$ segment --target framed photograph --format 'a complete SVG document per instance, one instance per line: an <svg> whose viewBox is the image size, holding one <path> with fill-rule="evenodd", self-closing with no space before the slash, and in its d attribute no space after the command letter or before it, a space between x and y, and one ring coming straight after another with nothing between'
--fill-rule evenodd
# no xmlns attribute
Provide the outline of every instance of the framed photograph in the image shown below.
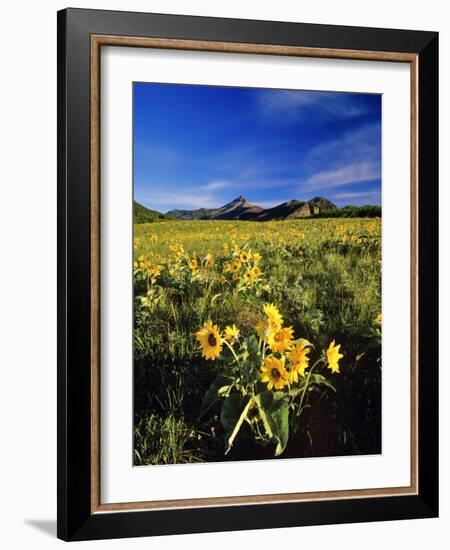
<svg viewBox="0 0 450 550"><path fill-rule="evenodd" d="M58 537L76 540L434 517L438 515L438 285L438 34L429 32L74 9L58 12L58 332Z"/></svg>

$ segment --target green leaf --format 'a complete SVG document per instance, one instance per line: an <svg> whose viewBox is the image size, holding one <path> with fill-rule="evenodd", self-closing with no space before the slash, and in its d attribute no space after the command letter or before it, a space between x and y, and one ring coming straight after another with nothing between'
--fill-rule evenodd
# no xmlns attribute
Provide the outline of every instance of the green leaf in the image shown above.
<svg viewBox="0 0 450 550"><path fill-rule="evenodd" d="M234 381L231 377L219 374L216 378L212 383L209 388L205 394L201 404L200 410L199 417L200 418L213 406L220 397L220 392L224 386L228 386Z"/></svg>
<svg viewBox="0 0 450 550"><path fill-rule="evenodd" d="M323 385L330 388L331 389L336 392L336 390L333 384L325 377L319 374L312 374L310 378L309 384L322 385Z"/></svg>
<svg viewBox="0 0 450 550"><path fill-rule="evenodd" d="M273 393L269 391L263 391L255 396L255 401L257 405L260 416L266 433L270 440L278 444L279 440L276 431L276 426L271 416L269 411L273 401Z"/></svg>
<svg viewBox="0 0 450 550"><path fill-rule="evenodd" d="M271 416L277 427L278 439L279 440L275 451L275 456L279 456L285 449L287 445L289 436L289 408L288 403L284 397L280 398L276 398L276 394L270 412Z"/></svg>
<svg viewBox="0 0 450 550"><path fill-rule="evenodd" d="M333 384L324 376L319 374L314 373L310 375L308 384L310 387L323 385L328 387L334 391L336 390ZM308 379L308 374L299 381L299 387L290 391L290 397L294 398L301 394L305 388L306 382Z"/></svg>
<svg viewBox="0 0 450 550"><path fill-rule="evenodd" d="M267 435L276 446L275 452L275 456L279 456L285 449L288 441L289 433L289 406L282 391L273 393L269 391L265 391L255 396L255 401L257 405L263 425Z"/></svg>
<svg viewBox="0 0 450 550"><path fill-rule="evenodd" d="M250 355L259 355L259 349L258 342L255 336L253 335L246 340L248 350Z"/></svg>
<svg viewBox="0 0 450 550"><path fill-rule="evenodd" d="M380 347L381 347L381 338L377 336L375 337L374 337L369 341L367 345L368 349L374 349Z"/></svg>
<svg viewBox="0 0 450 550"><path fill-rule="evenodd" d="M227 433L226 436L226 447L225 454L227 454L231 448L234 440L238 433L247 415L253 400L247 395L243 397L237 393L233 393L224 402L221 413L221 422Z"/></svg>
<svg viewBox="0 0 450 550"><path fill-rule="evenodd" d="M304 338L300 338L294 341L294 342L298 344L299 344L303 343L305 347L306 346L309 347L313 349L315 349L315 347L313 343L312 343L308 340Z"/></svg>

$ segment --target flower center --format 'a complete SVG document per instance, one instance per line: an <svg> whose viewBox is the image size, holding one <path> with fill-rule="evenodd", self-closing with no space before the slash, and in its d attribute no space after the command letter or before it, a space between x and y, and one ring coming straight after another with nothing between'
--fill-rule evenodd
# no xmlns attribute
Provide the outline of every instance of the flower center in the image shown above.
<svg viewBox="0 0 450 550"><path fill-rule="evenodd" d="M278 380L281 376L281 375L278 369L274 368L271 371L272 378L276 379Z"/></svg>
<svg viewBox="0 0 450 550"><path fill-rule="evenodd" d="M275 334L275 339L278 343L279 342L283 340L283 333L280 331Z"/></svg>
<svg viewBox="0 0 450 550"><path fill-rule="evenodd" d="M217 340L214 334L212 333L211 332L208 336L208 342L211 347L215 347L217 344Z"/></svg>

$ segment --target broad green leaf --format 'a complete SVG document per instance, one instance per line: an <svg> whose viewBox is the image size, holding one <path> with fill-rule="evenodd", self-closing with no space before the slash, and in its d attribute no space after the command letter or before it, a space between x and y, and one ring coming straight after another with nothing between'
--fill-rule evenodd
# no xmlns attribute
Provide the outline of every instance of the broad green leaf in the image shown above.
<svg viewBox="0 0 450 550"><path fill-rule="evenodd" d="M225 454L227 454L231 448L234 440L238 433L245 419L252 404L252 400L249 395L242 397L236 393L230 395L224 402L221 413L221 421L227 433L226 438L226 449Z"/></svg>
<svg viewBox="0 0 450 550"><path fill-rule="evenodd" d="M324 376L319 374L314 373L309 376L309 380L308 384L310 387L323 385L328 387L334 391L336 390L333 384ZM303 393L306 383L308 379L308 375L306 372L306 376L300 379L298 388L290 391L290 395L294 398Z"/></svg>
<svg viewBox="0 0 450 550"><path fill-rule="evenodd" d="M219 374L216 378L212 383L206 393L202 401L200 409L199 418L205 414L215 403L220 397L220 392L224 386L229 386L233 382L233 378L223 375Z"/></svg>
<svg viewBox="0 0 450 550"><path fill-rule="evenodd" d="M269 411L273 401L273 393L269 391L265 391L255 396L255 401L257 405L260 416L266 433L270 440L277 444L279 443L278 435L276 432L276 426L271 416Z"/></svg>
<svg viewBox="0 0 450 550"><path fill-rule="evenodd" d="M288 441L289 433L289 408L288 403L283 392L277 392L273 393L269 391L264 391L254 397L267 435L276 446L275 452L275 456L279 456L285 449Z"/></svg>
<svg viewBox="0 0 450 550"><path fill-rule="evenodd" d="M223 404L220 417L221 422L226 432L232 431L239 418L240 414L242 410L241 404L242 398L240 394L236 393L233 393L227 397Z"/></svg>
<svg viewBox="0 0 450 550"><path fill-rule="evenodd" d="M284 397L279 397L275 396L270 410L270 414L275 424L277 429L278 443L275 452L275 456L279 456L285 449L288 442L289 434L289 408L288 403Z"/></svg>
<svg viewBox="0 0 450 550"><path fill-rule="evenodd" d="M368 349L373 349L377 348L381 346L381 338L377 336L375 336L369 341L367 345Z"/></svg>
<svg viewBox="0 0 450 550"><path fill-rule="evenodd" d="M312 343L308 340L304 338L300 338L296 340L295 339L295 343L301 344L302 342L305 346L310 347L313 349L315 349L315 347L313 343Z"/></svg>
<svg viewBox="0 0 450 550"><path fill-rule="evenodd" d="M255 336L252 335L252 336L247 339L247 348L250 354L254 356L259 354L259 349L258 342Z"/></svg>
<svg viewBox="0 0 450 550"><path fill-rule="evenodd" d="M333 391L337 391L336 390L334 386L328 379L323 376L319 374L312 374L310 378L309 384L322 385L326 386L333 390Z"/></svg>

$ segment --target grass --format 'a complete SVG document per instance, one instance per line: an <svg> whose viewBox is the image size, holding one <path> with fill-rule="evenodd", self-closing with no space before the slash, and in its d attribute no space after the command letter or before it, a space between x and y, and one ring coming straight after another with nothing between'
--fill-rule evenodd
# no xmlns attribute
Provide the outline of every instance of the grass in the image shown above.
<svg viewBox="0 0 450 550"><path fill-rule="evenodd" d="M134 404L135 464L151 464L267 458L273 455L264 447L258 448L244 428L230 454L224 457L223 431L218 417L219 409L213 408L206 417L198 418L203 396L220 368L219 361L206 361L200 357L194 335L206 319L210 319L221 327L235 322L244 334L252 332L263 303L274 303L297 334L314 342L317 348L325 348L333 338L340 343L344 353L340 373L333 380L337 392L325 391L310 398L310 406L301 417L291 421L289 445L281 457L380 453L381 431L381 382L380 349L370 337L376 316L381 312L381 219L369 219L321 219L269 222L205 221L168 221L135 225L135 333ZM242 262L237 273L232 274L228 267L243 252L258 253L262 259ZM262 273L250 281L245 281L245 273L256 264Z"/></svg>

